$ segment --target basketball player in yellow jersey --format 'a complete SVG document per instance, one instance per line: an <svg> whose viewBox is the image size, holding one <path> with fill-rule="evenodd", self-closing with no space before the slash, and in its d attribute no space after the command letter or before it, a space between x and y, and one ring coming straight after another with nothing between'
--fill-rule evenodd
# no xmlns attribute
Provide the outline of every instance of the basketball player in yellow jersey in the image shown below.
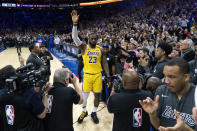
<svg viewBox="0 0 197 131"><path fill-rule="evenodd" d="M91 117L94 123L98 124L99 122L96 112L99 104L99 93L101 92L102 88L102 74L101 76L102 69L101 62L103 65L103 67L108 77L109 77L109 71L107 61L105 55L103 55L101 49L100 51L100 47L96 45L97 41L97 35L93 34L90 34L88 40L88 45L84 44L78 37L77 25L78 21L79 15L77 15L77 11L73 10L71 14L73 23L72 36L73 40L77 46L81 49L83 61L84 63L84 70L83 68L84 73L83 92L84 101L82 106L83 110L83 111L79 118L78 117L78 121L80 124L83 120L88 114L87 109L86 111L87 99L91 90L93 90L94 94L94 106L93 110L91 114Z"/></svg>

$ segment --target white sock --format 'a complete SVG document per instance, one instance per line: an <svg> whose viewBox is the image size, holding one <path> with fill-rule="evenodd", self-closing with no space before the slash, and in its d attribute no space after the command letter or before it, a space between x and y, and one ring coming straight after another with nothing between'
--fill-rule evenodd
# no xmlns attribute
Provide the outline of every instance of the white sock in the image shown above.
<svg viewBox="0 0 197 131"><path fill-rule="evenodd" d="M96 112L98 107L95 107L94 105L92 112Z"/></svg>
<svg viewBox="0 0 197 131"><path fill-rule="evenodd" d="M83 93L84 103L83 101L82 107L84 112L88 111L87 110L86 108L88 96L89 96L89 93Z"/></svg>
<svg viewBox="0 0 197 131"><path fill-rule="evenodd" d="M86 107L83 107L83 112L87 112L87 111Z"/></svg>

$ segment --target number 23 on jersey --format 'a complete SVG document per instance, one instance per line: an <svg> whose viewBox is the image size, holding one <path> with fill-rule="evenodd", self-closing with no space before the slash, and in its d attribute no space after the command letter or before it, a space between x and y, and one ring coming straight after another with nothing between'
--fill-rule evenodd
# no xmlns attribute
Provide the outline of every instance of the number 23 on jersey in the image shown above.
<svg viewBox="0 0 197 131"><path fill-rule="evenodd" d="M89 63L92 64L97 63L97 57L95 57L89 56Z"/></svg>

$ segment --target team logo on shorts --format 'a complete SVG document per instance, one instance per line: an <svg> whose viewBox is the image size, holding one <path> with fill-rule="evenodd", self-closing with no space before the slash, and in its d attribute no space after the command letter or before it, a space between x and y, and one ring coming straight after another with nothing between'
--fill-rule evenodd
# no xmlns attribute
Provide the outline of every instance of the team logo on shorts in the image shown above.
<svg viewBox="0 0 197 131"><path fill-rule="evenodd" d="M13 105L6 105L5 107L5 111L7 119L8 126L9 125L13 125L14 123L15 116L14 112L14 108Z"/></svg>
<svg viewBox="0 0 197 131"><path fill-rule="evenodd" d="M53 96L54 95L49 95L47 96L48 100L47 111L47 113L51 113L52 108Z"/></svg>
<svg viewBox="0 0 197 131"><path fill-rule="evenodd" d="M138 127L142 126L142 108L134 108L133 111L133 127Z"/></svg>

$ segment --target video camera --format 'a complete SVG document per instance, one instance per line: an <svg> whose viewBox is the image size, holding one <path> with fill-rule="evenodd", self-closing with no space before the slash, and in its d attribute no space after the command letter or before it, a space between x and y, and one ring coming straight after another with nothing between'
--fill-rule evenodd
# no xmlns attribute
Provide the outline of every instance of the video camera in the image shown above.
<svg viewBox="0 0 197 131"><path fill-rule="evenodd" d="M30 63L25 66L21 67L19 67L16 71L16 75L12 76L11 76L5 80L6 84L6 88L7 88L9 93L12 93L23 90L27 88L37 87L41 87L47 82L45 78L46 78L47 70L45 67L40 67L39 70L32 70L34 67L35 66L31 63Z"/></svg>

